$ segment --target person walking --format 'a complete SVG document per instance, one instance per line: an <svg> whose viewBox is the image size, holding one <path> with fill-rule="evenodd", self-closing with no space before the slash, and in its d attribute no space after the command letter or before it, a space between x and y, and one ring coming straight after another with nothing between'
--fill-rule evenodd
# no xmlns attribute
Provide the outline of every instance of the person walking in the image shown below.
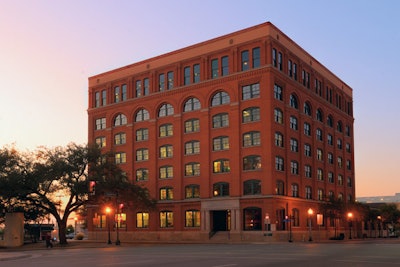
<svg viewBox="0 0 400 267"><path fill-rule="evenodd" d="M52 242L51 237L48 233L46 236L46 248L52 248L53 246Z"/></svg>

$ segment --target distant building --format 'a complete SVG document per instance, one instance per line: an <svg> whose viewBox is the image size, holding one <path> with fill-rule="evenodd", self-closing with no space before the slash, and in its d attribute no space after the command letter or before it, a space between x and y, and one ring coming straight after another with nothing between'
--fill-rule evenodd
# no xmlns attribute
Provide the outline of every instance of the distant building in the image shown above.
<svg viewBox="0 0 400 267"><path fill-rule="evenodd" d="M397 193L393 196L380 196L362 197L357 197L357 201L359 202L368 203L400 203L400 193Z"/></svg>
<svg viewBox="0 0 400 267"><path fill-rule="evenodd" d="M317 230L317 213L319 203L331 196L348 201L355 201L353 110L352 89L271 23L268 22L97 75L89 78L88 139L90 143L96 143L106 151L115 151L115 160L128 175L132 182L147 187L158 202L156 211L138 210L125 210L119 217L118 229L123 232L122 239L139 240L208 240L215 232L226 232L231 239L262 239L264 229L272 229L276 238L281 230L286 237L289 226L294 233L294 238L304 237L308 229L308 209L313 209L312 228ZM106 239L108 230L104 207L90 207L88 215L88 239ZM330 231L334 225L326 220L320 229Z"/></svg>

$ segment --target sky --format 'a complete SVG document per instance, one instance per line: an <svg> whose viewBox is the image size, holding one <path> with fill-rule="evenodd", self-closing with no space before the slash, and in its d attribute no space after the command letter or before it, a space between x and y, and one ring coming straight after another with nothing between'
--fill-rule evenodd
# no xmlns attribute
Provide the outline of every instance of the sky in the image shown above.
<svg viewBox="0 0 400 267"><path fill-rule="evenodd" d="M355 126L354 125L355 152L356 196L389 196L400 192L400 178L396 165L400 163L400 131L399 108L400 90L398 82L400 61L400 15L400 1L392 0L301 0L206 0L198 1L176 0L21 0L0 0L0 147L13 145L22 150L33 150L40 146L64 146L71 142L87 144L87 133L88 77L259 24L270 21L353 89Z"/></svg>

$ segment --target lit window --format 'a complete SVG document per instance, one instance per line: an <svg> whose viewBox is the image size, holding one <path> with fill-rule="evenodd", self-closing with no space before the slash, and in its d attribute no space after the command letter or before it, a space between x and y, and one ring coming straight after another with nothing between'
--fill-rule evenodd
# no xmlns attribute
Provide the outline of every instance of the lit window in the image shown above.
<svg viewBox="0 0 400 267"><path fill-rule="evenodd" d="M136 215L136 227L139 228L148 228L149 226L149 213L147 212L138 212Z"/></svg>
<svg viewBox="0 0 400 267"><path fill-rule="evenodd" d="M115 154L115 163L118 164L126 163L126 153L122 152L119 152Z"/></svg>
<svg viewBox="0 0 400 267"><path fill-rule="evenodd" d="M173 178L173 167L171 166L161 166L159 169L159 177L160 179L164 179Z"/></svg>
<svg viewBox="0 0 400 267"><path fill-rule="evenodd" d="M117 133L114 137L114 144L117 145L125 144L126 142L126 134L124 133Z"/></svg>
<svg viewBox="0 0 400 267"><path fill-rule="evenodd" d="M146 128L142 128L137 130L136 131L136 141L141 141L148 140L148 129Z"/></svg>
<svg viewBox="0 0 400 267"><path fill-rule="evenodd" d="M259 121L260 119L260 109L257 107L250 107L252 108L248 108L242 111L242 122L245 123L251 122L254 121Z"/></svg>
<svg viewBox="0 0 400 267"><path fill-rule="evenodd" d="M213 162L213 173L223 173L230 172L230 167L229 160L225 159L220 159Z"/></svg>
<svg viewBox="0 0 400 267"><path fill-rule="evenodd" d="M159 213L160 219L160 227L163 228L170 228L174 226L173 216L173 212L171 211L162 211Z"/></svg>
<svg viewBox="0 0 400 267"><path fill-rule="evenodd" d="M147 148L144 148L136 150L136 161L144 161L149 159L149 152Z"/></svg>
<svg viewBox="0 0 400 267"><path fill-rule="evenodd" d="M161 146L159 150L160 156L160 158L168 158L173 156L173 149L172 145L163 145L165 146Z"/></svg>
<svg viewBox="0 0 400 267"><path fill-rule="evenodd" d="M164 187L160 189L160 200L173 200L173 189L170 187Z"/></svg>
<svg viewBox="0 0 400 267"><path fill-rule="evenodd" d="M200 227L200 214L201 214L199 210L188 210L186 211L185 212L185 227Z"/></svg>
<svg viewBox="0 0 400 267"><path fill-rule="evenodd" d="M213 186L213 195L214 197L218 197L229 196L229 184L224 182L218 182L220 183L215 183Z"/></svg>
<svg viewBox="0 0 400 267"><path fill-rule="evenodd" d="M185 133L199 132L200 130L200 121L197 119L193 119L185 121Z"/></svg>
<svg viewBox="0 0 400 267"><path fill-rule="evenodd" d="M159 136L162 137L172 136L173 134L173 125L171 124L164 124L159 127Z"/></svg>
<svg viewBox="0 0 400 267"><path fill-rule="evenodd" d="M95 139L96 145L100 148L105 147L106 145L106 137L98 137Z"/></svg>
<svg viewBox="0 0 400 267"><path fill-rule="evenodd" d="M149 177L148 178L149 173L148 169L141 168L141 169L136 170L136 181L147 181Z"/></svg>
<svg viewBox="0 0 400 267"><path fill-rule="evenodd" d="M196 162L192 162L185 165L185 176L199 176L200 174L200 163Z"/></svg>
<svg viewBox="0 0 400 267"><path fill-rule="evenodd" d="M200 196L200 186L198 185L189 185L185 187L185 197L186 199L195 198L199 198Z"/></svg>

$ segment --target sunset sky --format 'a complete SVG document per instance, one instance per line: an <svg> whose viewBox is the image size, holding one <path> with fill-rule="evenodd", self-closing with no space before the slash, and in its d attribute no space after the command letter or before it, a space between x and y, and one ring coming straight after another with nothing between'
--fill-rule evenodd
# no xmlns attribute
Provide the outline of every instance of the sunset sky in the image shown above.
<svg viewBox="0 0 400 267"><path fill-rule="evenodd" d="M88 77L110 70L268 21L272 23L350 86L353 88L355 124L356 190L357 197L393 195L400 192L400 175L396 168L400 163L400 87L397 80L400 76L400 1L344 0L327 1L311 0L244 0L203 0L199 1L171 0L106 0L0 0L0 147L13 144L21 150L33 150L39 146L63 146L71 142L82 144L87 143L87 85Z"/></svg>

